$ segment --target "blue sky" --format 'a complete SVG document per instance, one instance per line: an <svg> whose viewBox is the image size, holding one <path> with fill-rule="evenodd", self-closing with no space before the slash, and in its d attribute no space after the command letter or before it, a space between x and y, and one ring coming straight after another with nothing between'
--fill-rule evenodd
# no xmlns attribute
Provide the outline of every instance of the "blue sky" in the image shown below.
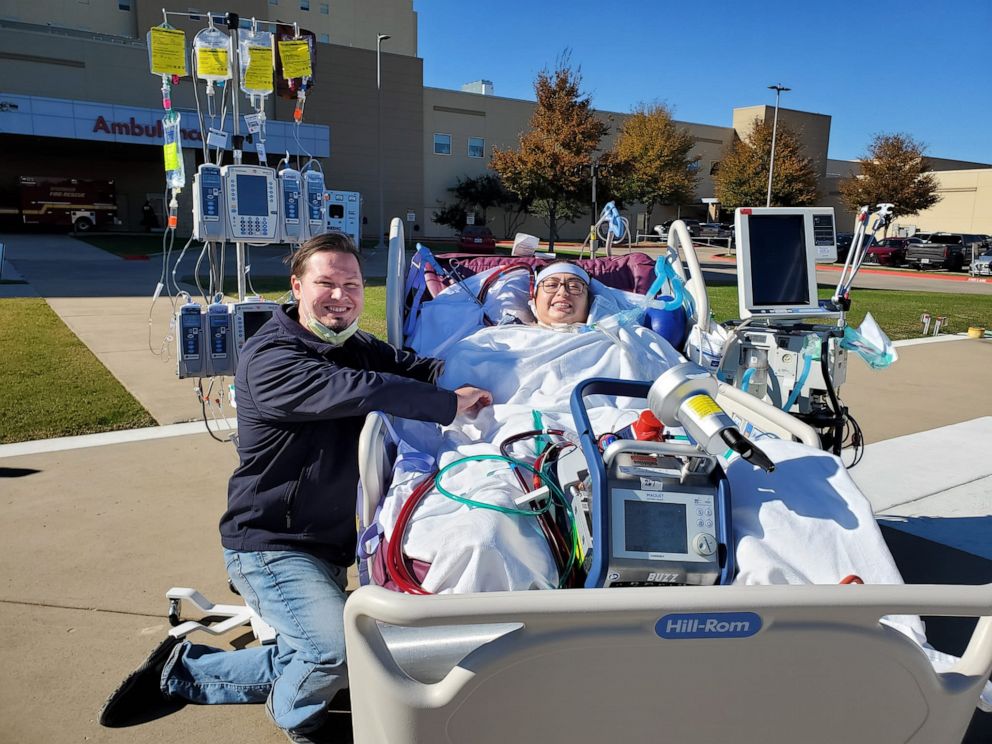
<svg viewBox="0 0 992 744"><path fill-rule="evenodd" d="M830 158L854 159L864 152L874 133L904 132L923 142L932 156L992 163L992 0L873 2L711 0L707 2L550 0L484 2L459 0L413 0L419 19L419 52L424 61L424 85L457 89L464 83L485 78L493 81L496 95L533 100L533 80L540 69L553 66L560 53L569 48L573 63L581 67L583 86L597 108L625 112L640 101L661 101L671 105L678 120L730 127L733 107L774 103L774 93L766 87L777 82L793 89L782 95L782 107L831 115Z"/></svg>

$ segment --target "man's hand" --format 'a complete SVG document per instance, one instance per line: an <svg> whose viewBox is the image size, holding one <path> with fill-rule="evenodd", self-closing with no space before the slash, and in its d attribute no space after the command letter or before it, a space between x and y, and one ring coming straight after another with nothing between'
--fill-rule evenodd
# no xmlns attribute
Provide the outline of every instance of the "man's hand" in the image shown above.
<svg viewBox="0 0 992 744"><path fill-rule="evenodd" d="M454 391L457 398L457 415L465 413L473 417L483 408L492 404L492 394L485 390L470 386L462 386Z"/></svg>

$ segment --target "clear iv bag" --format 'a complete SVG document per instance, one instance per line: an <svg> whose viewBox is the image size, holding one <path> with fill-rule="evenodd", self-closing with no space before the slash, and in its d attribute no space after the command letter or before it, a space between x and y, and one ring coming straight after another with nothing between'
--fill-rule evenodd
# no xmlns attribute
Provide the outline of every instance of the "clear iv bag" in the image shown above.
<svg viewBox="0 0 992 744"><path fill-rule="evenodd" d="M164 140L163 149L167 188L181 190L185 185L185 178L184 161L182 151L181 126L181 116L174 111L167 111L162 119Z"/></svg>
<svg viewBox="0 0 992 744"><path fill-rule="evenodd" d="M273 81L274 62L272 33L263 31L254 32L250 31L244 31L240 33L239 54L239 68L241 80L241 91L250 96L265 96L271 94L274 88Z"/></svg>
<svg viewBox="0 0 992 744"><path fill-rule="evenodd" d="M227 80L232 77L231 62L231 54L232 44L230 36L214 26L202 29L194 38L193 46L196 63L196 77L206 81L215 82Z"/></svg>

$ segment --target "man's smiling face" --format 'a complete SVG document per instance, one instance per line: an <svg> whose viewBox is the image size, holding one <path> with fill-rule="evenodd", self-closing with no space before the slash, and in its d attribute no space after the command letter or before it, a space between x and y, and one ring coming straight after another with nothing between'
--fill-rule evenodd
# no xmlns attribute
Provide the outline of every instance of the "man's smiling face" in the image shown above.
<svg viewBox="0 0 992 744"><path fill-rule="evenodd" d="M335 332L339 332L349 327L362 313L364 306L364 283L359 263L353 254L337 251L321 251L309 257L306 270L302 277L292 275L291 288L300 308L300 322L305 326L308 318L312 317Z"/></svg>

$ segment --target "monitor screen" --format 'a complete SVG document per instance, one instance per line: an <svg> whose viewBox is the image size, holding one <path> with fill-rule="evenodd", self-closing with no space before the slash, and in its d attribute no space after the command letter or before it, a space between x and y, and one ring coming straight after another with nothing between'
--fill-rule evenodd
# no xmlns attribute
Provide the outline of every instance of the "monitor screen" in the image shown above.
<svg viewBox="0 0 992 744"><path fill-rule="evenodd" d="M246 341L250 338L273 316L274 308L272 309L256 310L243 312L244 326L244 340Z"/></svg>
<svg viewBox="0 0 992 744"><path fill-rule="evenodd" d="M651 553L687 553L686 505L682 503L673 503L652 501L626 500L624 504L625 538L625 549L630 552Z"/></svg>
<svg viewBox="0 0 992 744"><path fill-rule="evenodd" d="M753 215L749 217L751 297L752 304L758 307L777 306L786 307L807 306L811 303L807 266L804 218L801 214L789 215Z"/></svg>
<svg viewBox="0 0 992 744"><path fill-rule="evenodd" d="M328 217L331 219L344 219L345 213L344 205L340 204L328 204Z"/></svg>
<svg viewBox="0 0 992 744"><path fill-rule="evenodd" d="M237 182L237 194L238 214L245 216L268 216L268 209L267 188L269 179L263 176L237 174L236 178Z"/></svg>

